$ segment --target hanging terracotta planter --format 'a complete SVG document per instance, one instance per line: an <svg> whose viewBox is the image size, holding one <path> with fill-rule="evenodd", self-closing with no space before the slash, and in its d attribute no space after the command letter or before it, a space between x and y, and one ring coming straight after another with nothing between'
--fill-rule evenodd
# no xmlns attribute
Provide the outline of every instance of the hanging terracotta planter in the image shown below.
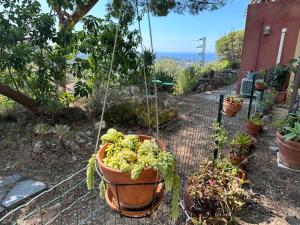
<svg viewBox="0 0 300 225"><path fill-rule="evenodd" d="M226 97L223 103L223 112L227 115L231 117L233 117L241 110L243 101L243 98L236 96L231 95Z"/></svg>
<svg viewBox="0 0 300 225"><path fill-rule="evenodd" d="M300 142L296 141L292 141L284 140L284 137L279 133L276 134L278 145L279 143L279 152L280 162L286 166L293 169L300 170Z"/></svg>
<svg viewBox="0 0 300 225"><path fill-rule="evenodd" d="M107 167L103 162L108 144L104 144L100 149L96 157L100 170L104 177L109 183L107 183L109 194L116 202L119 198L120 208L132 210L141 209L151 205L153 198L153 192L155 187L155 183L159 181L160 178L157 171L153 169L144 169L141 173L138 179L134 180L131 179L131 172L122 172L118 170ZM149 136L143 135L138 135L141 141L155 139ZM166 148L164 144L158 141L156 141L161 150ZM149 185L133 185L136 184L140 184L143 183L154 183ZM121 186L115 186L119 184ZM127 183L129 185L123 185Z"/></svg>
<svg viewBox="0 0 300 225"><path fill-rule="evenodd" d="M265 82L256 82L255 85L255 89L258 91L263 91L267 88L265 84L263 83Z"/></svg>

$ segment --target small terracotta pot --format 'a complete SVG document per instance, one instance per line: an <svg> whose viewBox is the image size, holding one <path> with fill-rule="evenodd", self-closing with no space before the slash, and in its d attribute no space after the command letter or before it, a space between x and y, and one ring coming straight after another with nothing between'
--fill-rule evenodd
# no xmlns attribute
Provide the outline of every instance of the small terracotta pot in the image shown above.
<svg viewBox="0 0 300 225"><path fill-rule="evenodd" d="M259 134L262 128L263 127L249 122L246 122L244 126L245 130L245 132L249 135L254 136L252 137L257 137Z"/></svg>
<svg viewBox="0 0 300 225"><path fill-rule="evenodd" d="M232 154L230 154L229 159L229 160L233 165L238 166L245 160L245 157L244 156L240 156Z"/></svg>
<svg viewBox="0 0 300 225"><path fill-rule="evenodd" d="M153 199L154 184L148 185L135 185L133 184L148 183L153 183L158 182L159 177L157 171L152 169L145 169L141 172L140 177L136 180L131 180L131 172L123 172L108 167L104 164L103 160L105 157L105 152L108 145L107 143L100 148L96 157L100 170L106 180L112 184L106 184L112 193L114 199L119 199L120 204L121 208L132 209L140 209L150 205ZM142 135L138 135L141 141L154 139L153 137ZM156 141L160 149L166 149L166 147L162 142ZM131 185L114 186L113 184L129 184Z"/></svg>
<svg viewBox="0 0 300 225"><path fill-rule="evenodd" d="M275 98L275 102L280 104L281 103L285 103L287 94L287 91L281 91L283 92L278 91L276 97Z"/></svg>
<svg viewBox="0 0 300 225"><path fill-rule="evenodd" d="M241 110L242 106L241 104L238 104L230 102L226 100L224 100L223 104L223 108L224 114L225 112L228 116L233 117Z"/></svg>
<svg viewBox="0 0 300 225"><path fill-rule="evenodd" d="M262 84L259 84L255 83L255 89L259 91L262 91L266 89L266 86Z"/></svg>
<svg viewBox="0 0 300 225"><path fill-rule="evenodd" d="M279 152L280 162L286 166L292 169L300 170L300 142L292 141L288 141L284 140L284 138L281 134L277 133L276 135L278 144L279 144Z"/></svg>

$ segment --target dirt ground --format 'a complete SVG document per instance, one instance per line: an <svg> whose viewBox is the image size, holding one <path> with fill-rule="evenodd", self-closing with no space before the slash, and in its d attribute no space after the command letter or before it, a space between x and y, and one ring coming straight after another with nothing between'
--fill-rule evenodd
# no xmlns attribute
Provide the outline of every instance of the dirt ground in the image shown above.
<svg viewBox="0 0 300 225"><path fill-rule="evenodd" d="M75 123L64 122L72 128L68 138L67 149L64 148L57 143L57 137L51 134L44 138L47 148L35 149L36 142L41 141L41 137L37 136L33 133L33 128L37 121L43 121L43 118L36 118L21 111L20 116L23 120L14 121L0 120L0 178L17 173L21 174L23 178L28 178L38 180L45 183L50 187L54 185L76 171L82 169L86 164L88 159L93 152L96 139L96 133L95 126L98 121L93 118L87 118ZM249 224L300 225L300 173L288 171L277 167L277 159L276 155L269 147L276 146L275 139L275 132L269 125L265 129L264 133L259 137L254 157L251 158L247 166L247 172L250 183L250 187L255 194L254 203L247 204L245 209L241 213L241 225ZM176 101L181 112L185 113L196 104L206 104L203 99L199 103L199 95L188 95L181 97L172 97L172 101ZM274 116L278 116L287 112L282 109L275 109ZM137 128L135 129L130 129L131 132L144 132ZM127 133L129 130L120 128Z"/></svg>

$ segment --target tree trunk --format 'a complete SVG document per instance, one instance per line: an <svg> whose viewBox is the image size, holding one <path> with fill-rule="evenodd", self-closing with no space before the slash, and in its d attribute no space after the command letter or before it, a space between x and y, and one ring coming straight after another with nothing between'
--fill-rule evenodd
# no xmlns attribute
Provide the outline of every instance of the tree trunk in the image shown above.
<svg viewBox="0 0 300 225"><path fill-rule="evenodd" d="M0 94L1 94L9 98L25 107L33 112L37 112L38 109L36 103L32 99L25 95L11 88L10 87L0 83Z"/></svg>

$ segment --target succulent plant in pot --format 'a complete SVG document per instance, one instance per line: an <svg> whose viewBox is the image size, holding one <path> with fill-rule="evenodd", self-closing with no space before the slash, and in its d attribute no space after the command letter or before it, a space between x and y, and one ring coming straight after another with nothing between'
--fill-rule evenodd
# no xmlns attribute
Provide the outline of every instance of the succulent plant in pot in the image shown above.
<svg viewBox="0 0 300 225"><path fill-rule="evenodd" d="M297 112L299 113L287 115L284 119L277 122L277 134L276 134L278 145L279 143L279 155L281 163L290 168L299 170L300 168L300 112Z"/></svg>
<svg viewBox="0 0 300 225"><path fill-rule="evenodd" d="M242 207L246 199L250 196L248 192L243 189L242 185L245 181L241 175L243 171L226 160L221 160L214 162L209 162L206 164L201 164L199 171L188 178L186 189L184 195L184 203L185 209L193 216L193 224L204 224L208 225L223 224L229 224L233 221L236 221L236 214Z"/></svg>
<svg viewBox="0 0 300 225"><path fill-rule="evenodd" d="M245 124L244 129L245 127L245 132L250 135L254 137L257 137L262 129L264 124L263 120L260 115L256 115L258 114L251 116L247 122Z"/></svg>
<svg viewBox="0 0 300 225"><path fill-rule="evenodd" d="M250 154L251 148L256 142L256 139L253 137L247 134L243 133L237 133L233 138L231 142L230 143L231 150L230 152L229 159L230 161L233 165L240 166L242 162L246 159L246 157Z"/></svg>
<svg viewBox="0 0 300 225"><path fill-rule="evenodd" d="M272 69L272 78L271 87L275 89L276 89L277 93L275 100L277 103L281 103L285 102L286 98L287 92L284 88L285 84L289 77L290 71L290 67L286 65L279 65L281 64L277 65Z"/></svg>
<svg viewBox="0 0 300 225"><path fill-rule="evenodd" d="M243 98L237 95L227 95L223 103L223 109L224 113L231 117L233 117L241 110L243 102Z"/></svg>
<svg viewBox="0 0 300 225"><path fill-rule="evenodd" d="M262 91L266 89L267 87L266 81L265 83L263 80L259 79L255 81L255 89L259 91Z"/></svg>
<svg viewBox="0 0 300 225"><path fill-rule="evenodd" d="M106 182L106 189L104 194L104 180L100 184L102 195L105 194L106 200L110 207L118 211L127 209L131 210L131 216L138 216L134 213L140 213L139 210L146 208L152 207L153 201L153 193L157 191L159 199L163 198L161 181L163 178L166 190L172 192L172 217L175 221L179 215L179 209L178 204L179 200L180 178L176 171L176 161L172 154L166 150L165 145L152 137L144 135L126 135L114 129L109 129L108 132L101 137L102 144L97 154L90 159L87 171L87 183L88 189L93 189L94 185L94 173L96 169L96 159L99 166L100 171ZM118 200L120 201L116 206L112 204ZM108 198L112 195L113 201ZM121 209L117 208L119 204Z"/></svg>

